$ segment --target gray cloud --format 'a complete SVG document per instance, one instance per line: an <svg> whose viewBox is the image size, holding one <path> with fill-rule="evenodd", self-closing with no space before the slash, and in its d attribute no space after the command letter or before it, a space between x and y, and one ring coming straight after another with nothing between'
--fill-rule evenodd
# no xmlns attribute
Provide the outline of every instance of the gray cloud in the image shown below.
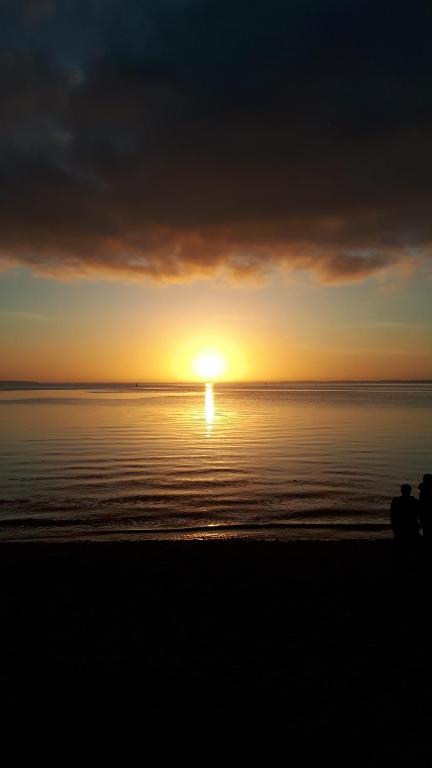
<svg viewBox="0 0 432 768"><path fill-rule="evenodd" d="M307 270L326 282L357 281L419 255L429 259L432 238L430 177L432 169L430 130L432 122L430 38L431 14L427 4L392 4L391 15L385 2L349 4L340 0L301 3L186 0L155 2L62 2L3 3L0 12L0 255L5 263L30 266L36 273L67 279L78 277L128 279L189 280L225 271L239 279L264 274L274 268Z"/></svg>

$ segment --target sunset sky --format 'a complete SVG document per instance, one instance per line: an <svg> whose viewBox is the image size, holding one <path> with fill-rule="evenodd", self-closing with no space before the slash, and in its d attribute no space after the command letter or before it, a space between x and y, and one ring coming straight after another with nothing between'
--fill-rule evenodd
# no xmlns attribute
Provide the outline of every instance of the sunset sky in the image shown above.
<svg viewBox="0 0 432 768"><path fill-rule="evenodd" d="M227 360L226 380L432 378L432 184L432 58L430 52L432 5L422 2L400 3L337 0L277 2L186 0L6 0L0 4L0 379L30 379L44 381L146 381L193 379L193 359L203 350L218 350Z"/></svg>

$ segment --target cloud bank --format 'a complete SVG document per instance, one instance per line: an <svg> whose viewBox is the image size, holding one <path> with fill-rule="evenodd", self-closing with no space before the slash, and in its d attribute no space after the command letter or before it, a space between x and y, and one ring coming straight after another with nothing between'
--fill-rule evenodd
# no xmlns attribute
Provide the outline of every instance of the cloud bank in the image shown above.
<svg viewBox="0 0 432 768"><path fill-rule="evenodd" d="M0 260L5 265L28 265L35 273L66 279L78 277L183 281L226 272L240 279L263 274L276 267L307 270L325 282L358 281L397 264L430 257L432 237L431 200L432 145L430 139L432 116L430 37L432 29L432 13L430 3L349 2L337 0L291 2L236 0L122 0L6 2L0 8Z"/></svg>

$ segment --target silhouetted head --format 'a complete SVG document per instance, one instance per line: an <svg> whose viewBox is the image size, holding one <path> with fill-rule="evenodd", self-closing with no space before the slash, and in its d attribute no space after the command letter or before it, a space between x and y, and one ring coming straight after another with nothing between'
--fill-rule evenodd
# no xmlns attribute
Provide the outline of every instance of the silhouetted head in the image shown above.
<svg viewBox="0 0 432 768"><path fill-rule="evenodd" d="M432 474L428 473L423 476L423 482L428 485L432 484Z"/></svg>
<svg viewBox="0 0 432 768"><path fill-rule="evenodd" d="M402 496L410 496L411 492L411 486L408 484L402 484L401 487L401 492Z"/></svg>

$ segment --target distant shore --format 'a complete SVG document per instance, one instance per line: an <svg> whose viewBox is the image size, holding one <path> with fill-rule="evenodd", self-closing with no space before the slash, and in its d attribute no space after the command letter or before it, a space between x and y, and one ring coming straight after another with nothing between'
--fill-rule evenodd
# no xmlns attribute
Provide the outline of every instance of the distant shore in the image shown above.
<svg viewBox="0 0 432 768"><path fill-rule="evenodd" d="M159 387L202 387L206 384L204 380L182 381L113 381L79 381L75 382L55 381L0 380L0 388L46 389L57 388L76 388L99 387L106 388L115 387L136 388L137 386L146 388ZM218 381L215 385L232 387L241 386L257 386L290 385L333 384L337 385L388 384L432 384L432 379L367 379L363 380L353 379L300 379L298 380L255 380L233 381Z"/></svg>

